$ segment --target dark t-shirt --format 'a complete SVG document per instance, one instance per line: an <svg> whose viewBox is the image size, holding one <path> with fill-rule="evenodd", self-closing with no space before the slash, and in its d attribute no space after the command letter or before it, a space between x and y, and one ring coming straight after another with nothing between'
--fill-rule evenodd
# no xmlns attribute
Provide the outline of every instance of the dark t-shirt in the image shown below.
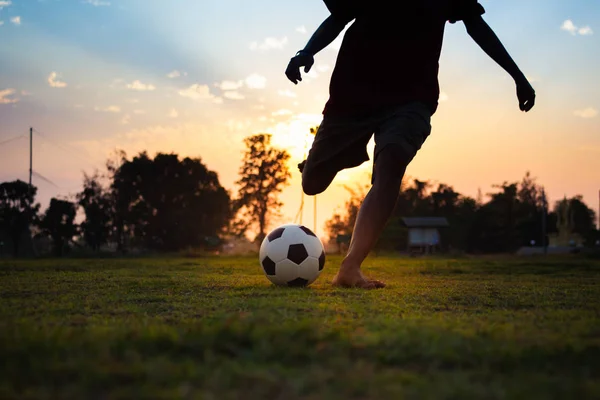
<svg viewBox="0 0 600 400"><path fill-rule="evenodd" d="M355 21L345 34L332 76L330 86L330 97L323 112L328 115L366 114L384 107L392 107L412 101L424 101L431 109L433 114L437 110L439 93L438 71L445 26L447 22L451 23L484 14L485 9L475 0L324 0L331 14L346 21Z"/></svg>

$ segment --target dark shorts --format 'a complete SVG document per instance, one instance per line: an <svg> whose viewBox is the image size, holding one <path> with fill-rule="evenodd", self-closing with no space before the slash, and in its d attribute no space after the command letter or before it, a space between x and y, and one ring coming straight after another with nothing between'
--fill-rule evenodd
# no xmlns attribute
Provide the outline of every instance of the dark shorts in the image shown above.
<svg viewBox="0 0 600 400"><path fill-rule="evenodd" d="M399 145L403 152L403 159L398 161L407 165L415 156L431 132L431 109L424 104L419 102L414 102L374 113L366 117L356 117L324 116L306 161L306 166L314 170L325 170L338 172L344 169L356 167L370 159L367 150L367 146L374 133L375 139L374 161L379 153L387 146L393 144Z"/></svg>

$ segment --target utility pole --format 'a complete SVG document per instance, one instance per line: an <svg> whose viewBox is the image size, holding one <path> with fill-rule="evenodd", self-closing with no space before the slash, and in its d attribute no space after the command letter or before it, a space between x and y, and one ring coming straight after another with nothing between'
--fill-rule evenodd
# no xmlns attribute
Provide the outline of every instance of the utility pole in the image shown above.
<svg viewBox="0 0 600 400"><path fill-rule="evenodd" d="M31 247L34 255L36 256L38 255L32 235L31 226L33 219L33 196L32 175L33 171L32 167L33 161L33 127L30 127L29 134L30 132L30 145L29 180L29 207L28 211L29 215L28 229L28 236L31 243Z"/></svg>
<svg viewBox="0 0 600 400"><path fill-rule="evenodd" d="M29 178L29 187L31 192L32 184L32 152L33 144L32 146L33 129L34 128L30 127L30 159Z"/></svg>

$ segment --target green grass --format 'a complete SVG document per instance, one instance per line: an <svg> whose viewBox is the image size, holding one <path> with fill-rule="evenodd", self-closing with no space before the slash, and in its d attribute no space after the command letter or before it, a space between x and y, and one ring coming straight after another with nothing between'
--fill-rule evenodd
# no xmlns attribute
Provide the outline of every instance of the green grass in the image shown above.
<svg viewBox="0 0 600 400"><path fill-rule="evenodd" d="M369 292L331 288L328 284L340 259L329 257L324 274L308 289L286 289L270 286L254 258L166 259L0 261L0 399L50 398L79 399L137 398L260 399L519 399L573 399L600 398L600 261L573 258L541 259L463 259L459 260L372 258L366 261L366 271L390 283L387 289Z"/></svg>

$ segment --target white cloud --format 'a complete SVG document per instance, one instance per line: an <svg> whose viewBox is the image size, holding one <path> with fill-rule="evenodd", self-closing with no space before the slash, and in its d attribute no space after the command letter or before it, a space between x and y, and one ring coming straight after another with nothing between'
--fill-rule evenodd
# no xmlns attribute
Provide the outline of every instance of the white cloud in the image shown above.
<svg viewBox="0 0 600 400"><path fill-rule="evenodd" d="M282 49L286 46L288 42L288 38L286 37L279 39L272 37L267 37L262 43L254 42L250 43L250 49L254 51L258 50L261 51L265 51L273 49Z"/></svg>
<svg viewBox="0 0 600 400"><path fill-rule="evenodd" d="M87 0L83 1L84 4L88 4L92 5L96 7L101 6L110 6L111 3L109 1L95 0Z"/></svg>
<svg viewBox="0 0 600 400"><path fill-rule="evenodd" d="M236 91L228 91L224 93L224 97L233 100L242 100L246 98L243 95Z"/></svg>
<svg viewBox="0 0 600 400"><path fill-rule="evenodd" d="M215 83L215 86L219 88L224 91L229 91L236 90L242 87L244 83L244 81L243 80L235 81L226 80L219 83Z"/></svg>
<svg viewBox="0 0 600 400"><path fill-rule="evenodd" d="M145 114L146 114L146 111L145 110L137 109L133 111L133 113L138 115Z"/></svg>
<svg viewBox="0 0 600 400"><path fill-rule="evenodd" d="M177 110L173 108L174 109L171 109L168 115L171 118L178 118L179 114Z"/></svg>
<svg viewBox="0 0 600 400"><path fill-rule="evenodd" d="M565 20L562 25L560 29L568 32L574 35L576 34L577 28L571 20Z"/></svg>
<svg viewBox="0 0 600 400"><path fill-rule="evenodd" d="M21 18L20 16L16 16L10 19L10 20L13 24L17 26L21 25Z"/></svg>
<svg viewBox="0 0 600 400"><path fill-rule="evenodd" d="M562 30L566 31L575 36L575 35L579 34L584 36L593 34L593 30L589 26L579 27L573 23L573 21L569 19L566 19L561 26L561 30Z"/></svg>
<svg viewBox="0 0 600 400"><path fill-rule="evenodd" d="M258 74L252 74L246 78L245 82L248 88L253 89L264 89L266 86L266 81L267 81L265 77Z"/></svg>
<svg viewBox="0 0 600 400"><path fill-rule="evenodd" d="M58 76L57 72L51 72L47 80L50 86L50 87L59 88L63 88L68 86L66 82L61 81L57 79L59 77Z"/></svg>
<svg viewBox="0 0 600 400"><path fill-rule="evenodd" d="M13 98L8 98L11 96L15 94L16 90L11 88L7 88L9 89L0 90L0 104L9 104L16 103L20 100Z"/></svg>
<svg viewBox="0 0 600 400"><path fill-rule="evenodd" d="M183 72L176 70L174 70L172 71L166 75L168 78L173 79L183 76L187 76L187 72Z"/></svg>
<svg viewBox="0 0 600 400"><path fill-rule="evenodd" d="M120 107L112 105L104 108L96 107L95 106L94 110L100 112L118 113L122 112L121 111Z"/></svg>
<svg viewBox="0 0 600 400"><path fill-rule="evenodd" d="M286 109L282 109L277 111L276 111L272 113L272 116L284 116L291 115L292 113L292 111Z"/></svg>
<svg viewBox="0 0 600 400"><path fill-rule="evenodd" d="M574 111L574 115L579 117L588 119L589 118L593 118L597 116L599 111L592 107L587 107L587 108L579 110Z"/></svg>
<svg viewBox="0 0 600 400"><path fill-rule="evenodd" d="M306 27L302 25L297 28L296 27L296 31L302 34L306 34L307 32L307 31Z"/></svg>
<svg viewBox="0 0 600 400"><path fill-rule="evenodd" d="M318 71L323 73L329 71L331 68L332 67L328 64L324 64L316 66L316 68Z"/></svg>
<svg viewBox="0 0 600 400"><path fill-rule="evenodd" d="M278 93L281 96L285 97L296 98L297 96L298 95L294 92L289 90L279 90Z"/></svg>
<svg viewBox="0 0 600 400"><path fill-rule="evenodd" d="M0 26L4 25L4 21L1 21L0 19Z"/></svg>
<svg viewBox="0 0 600 400"><path fill-rule="evenodd" d="M443 92L441 92L439 97L439 101L442 102L444 102L448 101L449 98L447 93Z"/></svg>
<svg viewBox="0 0 600 400"><path fill-rule="evenodd" d="M7 0L3 0L1 1L0 2L0 10L5 7L11 6L12 2Z"/></svg>
<svg viewBox="0 0 600 400"><path fill-rule="evenodd" d="M150 84L145 84L138 80L136 80L130 84L127 85L127 88L131 90L144 91L153 91L157 88L154 85Z"/></svg>
<svg viewBox="0 0 600 400"><path fill-rule="evenodd" d="M210 88L206 85L194 84L187 88L183 89L178 92L180 96L189 98L195 101L204 100L211 100L216 103L222 103L222 99L217 97L210 93Z"/></svg>

